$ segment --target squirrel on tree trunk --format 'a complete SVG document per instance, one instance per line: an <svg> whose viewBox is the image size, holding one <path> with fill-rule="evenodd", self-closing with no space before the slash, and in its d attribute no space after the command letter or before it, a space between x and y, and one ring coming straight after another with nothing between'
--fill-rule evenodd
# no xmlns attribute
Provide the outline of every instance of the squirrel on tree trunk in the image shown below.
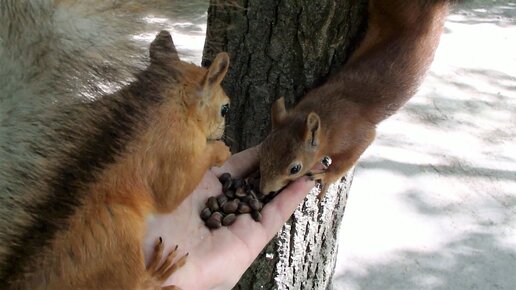
<svg viewBox="0 0 516 290"><path fill-rule="evenodd" d="M272 131L261 144L260 155L261 191L265 194L276 193L291 181L307 174L321 180L323 186L320 197L324 195L330 185L341 178L355 163L374 139L377 124L392 115L414 95L431 63L442 32L451 1L447 0L416 0L412 1L390 0L370 0L368 6L368 27L362 42L346 63L322 85L308 92L294 108L287 112L283 98L278 99L272 106ZM310 171L326 156L331 157L333 163L323 171L314 173Z"/></svg>

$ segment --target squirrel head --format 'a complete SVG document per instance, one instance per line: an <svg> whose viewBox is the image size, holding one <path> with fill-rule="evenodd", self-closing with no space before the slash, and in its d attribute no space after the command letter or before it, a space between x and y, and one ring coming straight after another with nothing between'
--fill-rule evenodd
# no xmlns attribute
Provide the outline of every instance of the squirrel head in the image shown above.
<svg viewBox="0 0 516 290"><path fill-rule="evenodd" d="M170 97L175 105L179 104L185 112L187 116L190 120L195 120L200 129L205 133L208 140L215 140L220 139L223 135L225 124L225 117L228 113L230 101L221 86L221 83L227 73L229 66L229 55L224 52L219 53L215 58L209 68L205 68L181 61L175 48L171 35L165 31L161 31L152 43L150 49L151 71L160 71L169 74L175 81L171 82L170 86L165 89L166 95Z"/></svg>
<svg viewBox="0 0 516 290"><path fill-rule="evenodd" d="M273 104L272 111L272 131L265 139L260 147L260 171L261 177L260 190L263 194L267 194L279 191L291 181L296 179L310 171L321 159L320 145L321 131L321 121L318 115L314 112L301 116L289 116L285 108L284 98L280 98Z"/></svg>

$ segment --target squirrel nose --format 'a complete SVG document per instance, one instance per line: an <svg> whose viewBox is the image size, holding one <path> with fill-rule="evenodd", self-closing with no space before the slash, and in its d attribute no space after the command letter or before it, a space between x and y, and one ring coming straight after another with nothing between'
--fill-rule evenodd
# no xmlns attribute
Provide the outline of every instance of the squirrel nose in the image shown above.
<svg viewBox="0 0 516 290"><path fill-rule="evenodd" d="M260 191L262 194L266 194L266 195L270 193L268 192L271 192L269 184L265 183L263 178L262 177L260 184Z"/></svg>
<svg viewBox="0 0 516 290"><path fill-rule="evenodd" d="M266 195L273 195L275 194L277 190L269 183L265 184L266 183L261 183L260 185L260 189L261 193L265 194Z"/></svg>

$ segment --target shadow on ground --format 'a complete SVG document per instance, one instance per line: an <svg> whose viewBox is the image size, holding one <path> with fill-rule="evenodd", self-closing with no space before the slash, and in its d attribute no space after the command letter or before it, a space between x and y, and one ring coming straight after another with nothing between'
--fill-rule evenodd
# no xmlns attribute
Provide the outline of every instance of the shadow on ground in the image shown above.
<svg viewBox="0 0 516 290"><path fill-rule="evenodd" d="M447 289L516 289L516 165L516 74L514 69L516 59L511 51L515 40L516 1L487 1L473 0L457 6L447 21L446 42L436 65L429 74L420 92L399 113L379 127L378 138L358 164L341 234L341 246L333 286L334 290L367 289ZM484 39L499 41L492 44ZM392 240L389 235L399 235Z"/></svg>
<svg viewBox="0 0 516 290"><path fill-rule="evenodd" d="M503 0L466 0L460 5L456 6L453 10L453 12L456 16L460 15L463 17L452 17L447 20L450 22L468 24L475 24L492 23L504 27L514 25L514 19L516 16L516 3L511 1Z"/></svg>
<svg viewBox="0 0 516 290"><path fill-rule="evenodd" d="M398 257L391 262L378 264L367 268L363 274L347 273L345 278L354 282L356 289L380 289L384 290L391 289L401 290L428 289L513 289L516 284L516 278L513 267L507 268L506 263L498 263L499 260L511 259L516 260L516 253L513 249L505 247L498 242L495 234L491 233L476 232L464 236L460 239L447 244L437 251L423 252L417 251L405 251L396 253ZM334 289L345 289L339 287L339 281L342 277L337 276L334 280Z"/></svg>

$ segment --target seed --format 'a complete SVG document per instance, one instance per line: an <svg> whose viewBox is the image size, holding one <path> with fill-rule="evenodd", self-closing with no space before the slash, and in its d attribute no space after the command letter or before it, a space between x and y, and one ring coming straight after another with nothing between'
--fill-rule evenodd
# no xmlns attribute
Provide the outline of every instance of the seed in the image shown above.
<svg viewBox="0 0 516 290"><path fill-rule="evenodd" d="M222 220L223 216L223 214L219 212L215 212L209 217L212 219L214 219L220 222Z"/></svg>
<svg viewBox="0 0 516 290"><path fill-rule="evenodd" d="M222 187L223 192L226 192L230 190L232 186L232 181L233 180L230 179L226 180L223 184L223 189Z"/></svg>
<svg viewBox="0 0 516 290"><path fill-rule="evenodd" d="M209 218L205 223L206 226L211 229L217 229L221 227L222 226L221 222L211 218Z"/></svg>
<svg viewBox="0 0 516 290"><path fill-rule="evenodd" d="M206 226L212 229L216 229L221 227L222 223L221 225L222 214L218 212L214 212L208 219L205 223Z"/></svg>
<svg viewBox="0 0 516 290"><path fill-rule="evenodd" d="M255 221L260 222L262 220L262 216L260 212L256 211L252 211L251 214L252 217Z"/></svg>
<svg viewBox="0 0 516 290"><path fill-rule="evenodd" d="M206 220L210 217L212 213L210 209L207 207L205 207L201 212L200 216L202 220Z"/></svg>
<svg viewBox="0 0 516 290"><path fill-rule="evenodd" d="M241 201L243 201L245 203L247 203L253 198L249 195L247 195L245 196L239 199L241 199Z"/></svg>
<svg viewBox="0 0 516 290"><path fill-rule="evenodd" d="M241 187L240 187L236 189L235 196L236 196L240 198L245 197L243 196L247 196L247 194L243 188Z"/></svg>
<svg viewBox="0 0 516 290"><path fill-rule="evenodd" d="M240 178L236 178L238 179L234 179L233 182L233 186L236 190L237 189L243 186L244 184L244 180Z"/></svg>
<svg viewBox="0 0 516 290"><path fill-rule="evenodd" d="M233 199L235 196L235 192L233 190L229 190L225 192L224 191L224 195L230 199Z"/></svg>
<svg viewBox="0 0 516 290"><path fill-rule="evenodd" d="M238 211L241 215L242 214L250 213L252 210L250 206L244 202L240 202L239 205Z"/></svg>
<svg viewBox="0 0 516 290"><path fill-rule="evenodd" d="M219 177L219 181L223 184L228 180L231 180L231 174L229 173L224 173Z"/></svg>
<svg viewBox="0 0 516 290"><path fill-rule="evenodd" d="M217 200L219 207L223 207L224 205L228 200L228 198L223 194L222 194L217 197Z"/></svg>
<svg viewBox="0 0 516 290"><path fill-rule="evenodd" d="M226 202L223 207L223 209L224 213L229 214L236 212L237 208L238 210L239 202L235 200L227 202Z"/></svg>
<svg viewBox="0 0 516 290"><path fill-rule="evenodd" d="M212 196L207 200L206 205L212 212L218 211L219 210L219 206L216 197Z"/></svg>
<svg viewBox="0 0 516 290"><path fill-rule="evenodd" d="M232 213L233 214L230 214L226 216L222 219L222 225L225 226L229 226L234 223L236 219L236 215Z"/></svg>
<svg viewBox="0 0 516 290"><path fill-rule="evenodd" d="M249 189L247 193L248 193L249 197L250 195L251 197L256 199L257 197L255 190L251 189Z"/></svg>
<svg viewBox="0 0 516 290"><path fill-rule="evenodd" d="M256 211L260 211L262 209L263 205L261 202L255 199L252 199L248 201L249 205L252 209Z"/></svg>

